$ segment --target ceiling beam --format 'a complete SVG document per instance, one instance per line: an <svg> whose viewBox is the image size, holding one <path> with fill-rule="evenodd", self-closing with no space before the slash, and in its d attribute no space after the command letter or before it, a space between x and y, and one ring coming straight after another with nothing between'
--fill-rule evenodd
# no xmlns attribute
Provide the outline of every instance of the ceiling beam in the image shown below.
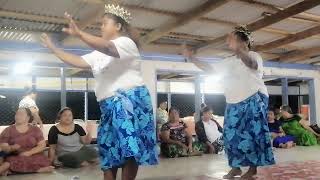
<svg viewBox="0 0 320 180"><path fill-rule="evenodd" d="M320 47L313 47L311 48L310 48L299 50L292 51L288 53L283 55L276 59L274 60L278 60L282 62L295 62L303 60L307 60L304 58L309 57L316 55L320 55Z"/></svg>
<svg viewBox="0 0 320 180"><path fill-rule="evenodd" d="M319 16L305 12L300 13L292 17L289 17L288 20L298 21L302 22L301 21L314 23L316 22L320 23L320 16ZM266 8L270 11L277 12L283 10L284 10L284 8L275 6L275 5L270 4L259 1L251 0L236 0L234 1L238 1L252 5L257 7ZM291 5L293 5L292 3Z"/></svg>
<svg viewBox="0 0 320 180"><path fill-rule="evenodd" d="M313 36L317 34L320 34L320 25L318 26L316 26L298 33L289 35L287 37L281 38L277 40L270 42L266 44L256 46L254 49L257 51L264 51L279 47L284 45L292 43L306 38Z"/></svg>
<svg viewBox="0 0 320 180"><path fill-rule="evenodd" d="M305 0L301 2L289 7L288 8L281 11L279 11L269 16L267 16L252 23L246 26L252 31L256 31L260 29L268 26L278 22L287 18L305 11L314 7L320 4L320 0ZM200 44L195 48L199 50L209 47L208 46L214 45L223 43L223 42L226 38L228 34L224 34L226 35L219 37L216 39Z"/></svg>
<svg viewBox="0 0 320 180"><path fill-rule="evenodd" d="M286 9L277 12L273 14L248 25L248 28L253 31L257 30L262 28L273 24L290 17L305 11L319 5L320 3L320 1L318 0L305 0L301 2L291 6Z"/></svg>
<svg viewBox="0 0 320 180"><path fill-rule="evenodd" d="M171 20L157 28L141 38L140 41L142 45L147 44L160 38L164 35L176 28L184 25L194 20L199 18L217 8L231 0L208 0L207 2L201 5L200 6L180 15L180 16Z"/></svg>
<svg viewBox="0 0 320 180"><path fill-rule="evenodd" d="M159 80L170 79L171 79L177 76L179 74L173 73L169 73L171 74L161 75L159 76Z"/></svg>

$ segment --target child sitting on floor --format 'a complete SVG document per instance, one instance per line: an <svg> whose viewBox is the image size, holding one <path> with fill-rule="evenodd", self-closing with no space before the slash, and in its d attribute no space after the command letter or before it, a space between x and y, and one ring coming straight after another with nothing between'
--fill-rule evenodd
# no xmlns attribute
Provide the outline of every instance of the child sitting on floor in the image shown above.
<svg viewBox="0 0 320 180"><path fill-rule="evenodd" d="M275 120L275 116L273 111L269 111L268 116L268 124L271 135L272 140L273 142L273 146L277 148L291 148L295 146L296 146L294 137L289 135L286 135L281 127L281 123L277 120Z"/></svg>

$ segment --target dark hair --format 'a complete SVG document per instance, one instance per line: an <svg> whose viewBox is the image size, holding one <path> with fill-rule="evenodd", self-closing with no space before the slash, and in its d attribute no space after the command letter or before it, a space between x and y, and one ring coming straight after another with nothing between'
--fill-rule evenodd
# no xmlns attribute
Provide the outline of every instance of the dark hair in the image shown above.
<svg viewBox="0 0 320 180"><path fill-rule="evenodd" d="M201 106L201 109L207 106L205 103L201 103L200 108Z"/></svg>
<svg viewBox="0 0 320 180"><path fill-rule="evenodd" d="M36 94L36 90L32 87L24 87L25 95Z"/></svg>
<svg viewBox="0 0 320 180"><path fill-rule="evenodd" d="M251 49L252 47L252 46L249 36L244 33L245 32L235 31L234 34L242 41L247 43L248 44L248 48Z"/></svg>
<svg viewBox="0 0 320 180"><path fill-rule="evenodd" d="M57 117L56 119L59 120L60 120L60 119L62 115L65 111L71 111L72 113L72 109L68 107L66 107L62 109L58 112Z"/></svg>
<svg viewBox="0 0 320 180"><path fill-rule="evenodd" d="M213 110L208 106L206 106L201 109L201 114L211 111Z"/></svg>
<svg viewBox="0 0 320 180"><path fill-rule="evenodd" d="M291 114L293 113L291 107L287 105L283 105L280 107L281 111L285 111Z"/></svg>
<svg viewBox="0 0 320 180"><path fill-rule="evenodd" d="M29 122L32 122L34 118L33 119L33 115L30 109L28 108L18 108L20 109L24 109L26 111L27 115L29 118Z"/></svg>
<svg viewBox="0 0 320 180"><path fill-rule="evenodd" d="M235 28L234 34L238 37L239 41L240 40L247 43L248 44L248 48L250 49L252 48L252 44L250 43L252 43L250 38L251 32L247 27L248 26L241 25L236 27Z"/></svg>
<svg viewBox="0 0 320 180"><path fill-rule="evenodd" d="M121 24L121 27L120 32L125 36L127 36L134 41L138 48L139 48L139 44L138 35L137 31L129 24L123 19L120 17L110 13L105 13L104 16L108 16L107 17L112 19L113 20L117 23Z"/></svg>
<svg viewBox="0 0 320 180"><path fill-rule="evenodd" d="M169 110L169 114L173 111L175 111L180 112L178 108L174 107L171 107Z"/></svg>

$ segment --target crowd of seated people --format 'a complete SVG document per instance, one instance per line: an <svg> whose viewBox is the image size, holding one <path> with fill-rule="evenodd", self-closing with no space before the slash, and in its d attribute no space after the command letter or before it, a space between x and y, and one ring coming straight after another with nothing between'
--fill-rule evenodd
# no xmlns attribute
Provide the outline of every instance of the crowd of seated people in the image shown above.
<svg viewBox="0 0 320 180"><path fill-rule="evenodd" d="M310 126L308 120L305 120L302 116L298 114L294 114L289 106L285 105L280 107L280 115L278 121L274 111L269 111L268 115L269 127L274 147L281 148L290 148L296 146L296 145L301 146L312 146L318 144L318 139L320 135L317 131L318 128L317 125Z"/></svg>
<svg viewBox="0 0 320 180"><path fill-rule="evenodd" d="M50 146L48 156L45 152L46 148L46 141L40 128L31 124L33 120L32 112L27 108L19 108L15 115L15 123L4 129L0 136L0 175L5 176L9 174L41 173L49 173L54 171L55 167L60 166L72 168L76 168L89 165L91 163L97 163L97 151L93 148L87 147L86 145L91 143L92 137L89 131L88 135L83 128L73 122L73 115L70 108L63 108L58 114L59 123L51 127L48 137L48 143Z"/></svg>
<svg viewBox="0 0 320 180"><path fill-rule="evenodd" d="M313 130L305 121L301 116L293 114L291 108L285 105L280 107L281 117L279 121L280 121L282 125L282 128L286 134L293 136L296 140L296 144L302 146L309 146L316 145L317 143L317 139L320 135Z"/></svg>
<svg viewBox="0 0 320 180"><path fill-rule="evenodd" d="M295 146L295 137L294 137L290 135L286 135L286 134L283 129L280 121L275 119L277 118L276 117L274 111L270 110L268 113L268 124L271 136L273 146L277 148L290 148Z"/></svg>
<svg viewBox="0 0 320 180"><path fill-rule="evenodd" d="M65 108L60 111L57 116L58 123L50 128L48 138L49 152L45 156L46 142L43 133L40 128L31 124L33 119L32 112L27 108L19 108L15 115L15 123L4 130L0 135L0 175L28 173L45 173L52 172L55 167L60 167L77 168L90 165L91 163L96 164L98 161L98 154L96 150L88 146L92 140L92 136L89 130L86 131L79 125L74 122L72 110L69 108ZM160 129L161 152L162 156L170 158L180 157L197 156L204 154L202 153L218 154L224 151L223 139L223 128L214 117L212 109L207 106L203 106L201 110L201 115L199 120L195 122L195 136L188 131L186 123L180 118L180 114L178 109L173 107L169 111L167 121L162 121ZM278 117L275 112L270 110L268 114L268 123L274 147L279 148L291 148L295 146L308 146L317 145L317 141L320 136L318 127L311 126L299 115L293 114L290 106L281 106ZM165 102L161 110L165 110Z"/></svg>

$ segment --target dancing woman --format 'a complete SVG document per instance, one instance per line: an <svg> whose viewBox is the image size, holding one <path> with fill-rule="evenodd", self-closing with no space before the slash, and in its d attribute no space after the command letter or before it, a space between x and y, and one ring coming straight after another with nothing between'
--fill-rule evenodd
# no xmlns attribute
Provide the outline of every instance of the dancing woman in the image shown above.
<svg viewBox="0 0 320 180"><path fill-rule="evenodd" d="M212 65L199 61L192 57L192 50L184 49L184 55L191 61L200 68L208 72L215 72L217 76L223 76L224 80L224 92L226 97L227 105L225 113L224 130L223 134L224 138L225 150L228 157L229 166L232 168L228 174L223 177L229 179L242 174L241 179L251 179L257 172L257 167L274 164L274 157L272 151L272 147L269 132L267 116L268 108L268 94L267 89L262 78L263 74L263 62L261 56L257 53L249 50L251 49L250 33L245 26L236 27L234 32L230 33L227 39L227 43L229 47L235 54L234 56L227 58L221 62ZM249 169L243 176L240 167L249 166Z"/></svg>
<svg viewBox="0 0 320 180"><path fill-rule="evenodd" d="M139 165L154 165L158 163L156 144L156 137L153 113L153 109L149 92L143 81L140 68L140 64L137 60L140 56L137 44L131 36L131 32L129 22L130 18L130 13L118 6L108 5L105 8L105 13L102 19L101 31L102 37L97 37L80 30L70 15L65 13L65 15L69 22L69 27L63 29L64 32L77 37L94 49L96 50L82 57L65 52L57 47L46 34L42 35L42 42L47 47L59 58L64 62L73 66L81 68L91 68L93 72L96 83L95 93L100 105L101 114L101 122L99 127L97 140L99 149L101 167L104 172L104 180L115 180L118 168L122 168L122 180L131 180L135 179Z"/></svg>

